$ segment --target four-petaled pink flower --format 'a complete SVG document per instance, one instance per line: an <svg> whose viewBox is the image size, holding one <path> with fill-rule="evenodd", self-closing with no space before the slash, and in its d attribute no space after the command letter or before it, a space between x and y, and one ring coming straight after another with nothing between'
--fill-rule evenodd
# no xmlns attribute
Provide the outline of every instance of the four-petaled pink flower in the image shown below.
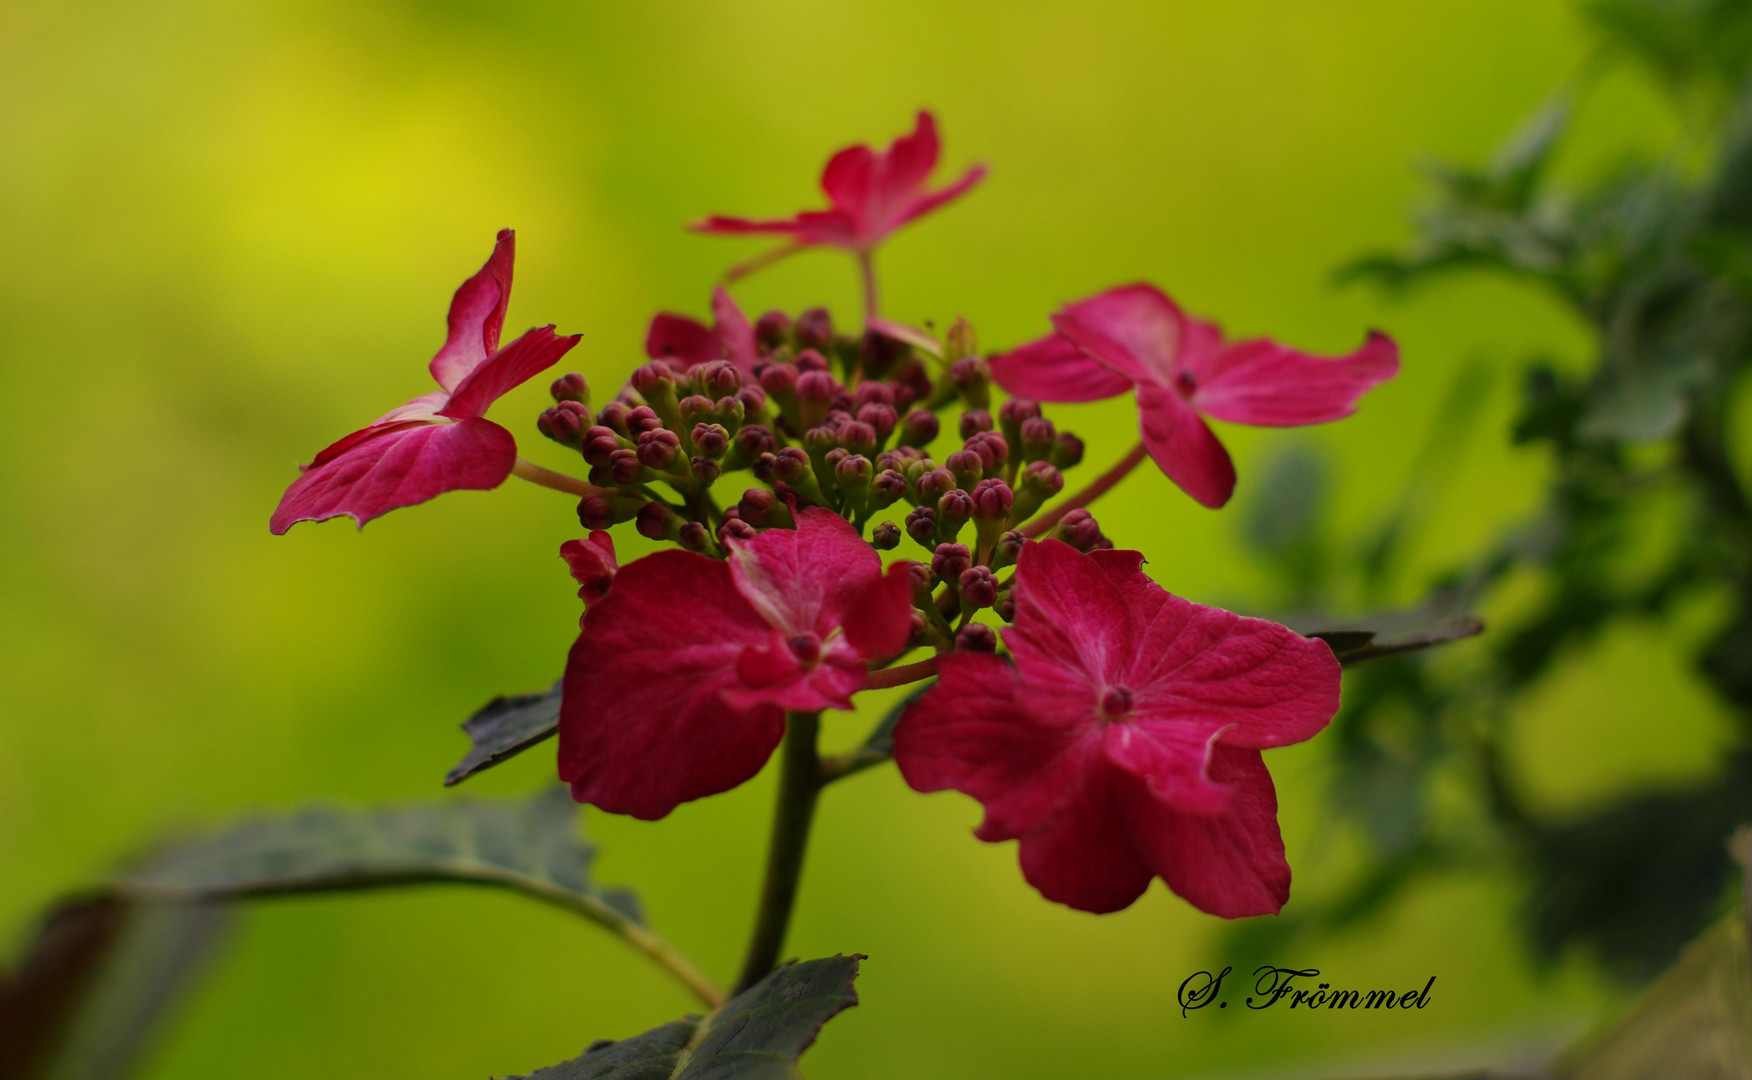
<svg viewBox="0 0 1752 1080"><path fill-rule="evenodd" d="M273 533L282 534L297 522L351 515L360 525L391 510L419 503L451 490L495 488L513 472L518 454L512 433L482 417L493 401L554 363L578 342L579 336L556 337L552 324L531 330L501 350L499 341L512 281L515 237L510 229L499 231L494 252L482 269L456 291L448 313L448 338L428 367L441 389L411 401L320 451L283 496L270 522Z"/></svg>
<svg viewBox="0 0 1752 1080"><path fill-rule="evenodd" d="M911 631L911 575L904 565L883 573L879 556L846 521L824 508L802 510L795 530L773 529L746 540L730 539L727 562L679 550L661 551L621 567L607 596L589 608L566 668L560 724L559 773L578 801L645 819L662 818L680 803L728 790L755 776L783 737L786 710L850 709L851 695L865 684L867 661L888 658L904 649Z"/></svg>
<svg viewBox="0 0 1752 1080"><path fill-rule="evenodd" d="M820 183L830 202L830 209L801 212L789 219L767 220L714 216L692 227L697 231L722 234L777 234L792 237L795 246L828 245L867 254L895 229L965 193L986 174L984 165L974 165L951 185L931 192L925 184L938 162L941 147L933 114L921 110L913 133L895 139L884 153L862 144L840 150L828 161Z"/></svg>
<svg viewBox="0 0 1752 1080"><path fill-rule="evenodd" d="M905 712L895 731L895 758L906 781L918 792L956 789L983 802L987 813L975 835L988 842L1018 839L1022 873L1046 898L1098 914L1128 907L1156 876L1201 910L1229 918L1277 912L1288 898L1290 874L1277 824L1275 791L1259 750L1308 740L1329 722L1339 705L1340 668L1328 646L1277 624L1195 604L1171 595L1143 574L1138 552L1098 551L1086 555L1059 541L1026 544L1015 577L1017 616L1003 636L1016 664L986 653L954 652L938 659L939 682Z"/></svg>
<svg viewBox="0 0 1752 1080"><path fill-rule="evenodd" d="M718 286L712 296L713 327L708 327L691 317L662 311L654 316L649 326L645 343L646 355L652 359L672 360L685 368L720 359L727 359L746 375L752 376L755 366L759 361L754 330L744 313L725 289Z"/></svg>
<svg viewBox="0 0 1752 1080"><path fill-rule="evenodd" d="M1362 394L1399 371L1398 348L1388 336L1374 331L1357 351L1340 358L1315 357L1264 339L1225 343L1216 325L1189 317L1155 286L1139 284L1117 288L1066 307L1052 319L1057 333L992 359L994 379L1013 395L1051 402L1089 402L1135 389L1144 446L1168 477L1201 504L1222 507L1232 495L1236 474L1228 454L1201 416L1257 426L1296 426L1332 421L1352 414Z"/></svg>

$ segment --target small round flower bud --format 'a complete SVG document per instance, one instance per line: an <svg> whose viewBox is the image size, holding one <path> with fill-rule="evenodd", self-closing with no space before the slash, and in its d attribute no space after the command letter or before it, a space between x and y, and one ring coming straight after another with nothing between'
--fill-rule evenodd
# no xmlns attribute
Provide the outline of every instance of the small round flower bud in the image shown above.
<svg viewBox="0 0 1752 1080"><path fill-rule="evenodd" d="M585 460L592 466L608 467L611 454L616 450L623 448L623 440L612 428L598 425L590 428L582 436L581 449Z"/></svg>
<svg viewBox="0 0 1752 1080"><path fill-rule="evenodd" d="M631 519L646 500L641 496L616 493L593 493L582 498L578 505L578 516L582 526L590 531L603 530Z"/></svg>
<svg viewBox="0 0 1752 1080"><path fill-rule="evenodd" d="M823 456L822 463L830 472L837 467L840 462L851 456L849 451L841 447L835 447Z"/></svg>
<svg viewBox="0 0 1752 1080"><path fill-rule="evenodd" d="M1004 436L993 431L977 433L966 442L965 449L979 454L985 474L994 474L1002 470L1008 458L1009 448Z"/></svg>
<svg viewBox="0 0 1752 1080"><path fill-rule="evenodd" d="M951 582L958 581L962 574L972 566L972 556L968 547L963 544L946 542L936 546L930 565L932 571L938 579Z"/></svg>
<svg viewBox="0 0 1752 1080"><path fill-rule="evenodd" d="M892 521L885 520L873 527L869 542L876 550L883 551L892 550L899 545L902 535L901 528Z"/></svg>
<svg viewBox="0 0 1752 1080"><path fill-rule="evenodd" d="M937 526L934 508L927 506L919 506L909 513L905 521L905 530L908 536L928 550L934 550L937 543L936 533Z"/></svg>
<svg viewBox="0 0 1752 1080"><path fill-rule="evenodd" d="M997 599L992 607L995 614L1006 622L1013 622L1015 617L1015 598L1013 589L1000 589Z"/></svg>
<svg viewBox="0 0 1752 1080"><path fill-rule="evenodd" d="M776 482L776 473L777 458L774 452L764 452L755 457L752 462L750 468L756 478L766 483L771 484Z"/></svg>
<svg viewBox="0 0 1752 1080"><path fill-rule="evenodd" d="M744 403L739 396L731 396L718 399L713 408L711 420L721 425L729 432L737 431L744 421L747 411Z"/></svg>
<svg viewBox="0 0 1752 1080"><path fill-rule="evenodd" d="M974 652L995 653L998 643L996 632L988 625L981 623L970 623L956 633L955 644L956 650Z"/></svg>
<svg viewBox="0 0 1752 1080"><path fill-rule="evenodd" d="M794 393L800 372L796 366L789 364L769 364L760 369L758 377L760 387L765 393L781 400Z"/></svg>
<svg viewBox="0 0 1752 1080"><path fill-rule="evenodd" d="M587 381L581 373L571 372L554 380L550 386L550 394L556 402L575 402L588 407L589 389Z"/></svg>
<svg viewBox="0 0 1752 1080"><path fill-rule="evenodd" d="M802 449L795 447L786 447L775 454L774 477L780 481L794 487L803 483L805 478L811 476L811 465L808 454Z"/></svg>
<svg viewBox="0 0 1752 1080"><path fill-rule="evenodd" d="M907 343L872 330L866 330L858 344L859 359L867 376L879 378L908 356L911 348Z"/></svg>
<svg viewBox="0 0 1752 1080"><path fill-rule="evenodd" d="M723 426L715 423L696 423L691 433L692 442L700 455L712 459L720 458L728 450L730 443L729 434Z"/></svg>
<svg viewBox="0 0 1752 1080"><path fill-rule="evenodd" d="M919 408L907 412L901 427L900 443L904 445L922 448L929 445L939 433L939 421L936 415L927 409Z"/></svg>
<svg viewBox="0 0 1752 1080"><path fill-rule="evenodd" d="M1008 484L997 478L986 478L977 483L970 496L974 507L974 516L983 521L1002 521L1008 518L1013 502L1013 493Z"/></svg>
<svg viewBox="0 0 1752 1080"><path fill-rule="evenodd" d="M1055 438L1054 445L1049 457L1051 463L1062 470L1074 467L1082 461L1084 454L1084 443L1080 438L1070 432L1059 432Z"/></svg>
<svg viewBox="0 0 1752 1080"><path fill-rule="evenodd" d="M663 426L662 421L650 406L639 406L629 410L625 415L626 435L635 439L644 432L655 430Z"/></svg>
<svg viewBox="0 0 1752 1080"><path fill-rule="evenodd" d="M754 528L789 527L793 522L788 508L773 492L759 488L752 488L745 491L738 505L739 518Z"/></svg>
<svg viewBox="0 0 1752 1080"><path fill-rule="evenodd" d="M958 578L958 588L965 608L975 609L989 607L996 601L998 584L991 570L984 566L975 566L963 571Z"/></svg>
<svg viewBox="0 0 1752 1080"><path fill-rule="evenodd" d="M875 432L877 445L885 443L897 426L898 417L893 407L885 403L871 402L859 406L856 413L858 421L869 425Z"/></svg>
<svg viewBox="0 0 1752 1080"><path fill-rule="evenodd" d="M726 517L719 527L718 536L720 543L725 543L730 540L746 540L751 539L758 535L758 530L745 521L739 518Z"/></svg>
<svg viewBox="0 0 1752 1080"><path fill-rule="evenodd" d="M713 399L734 395L742 386L742 379L734 364L723 360L716 360L696 367L690 373L690 382L702 394Z"/></svg>
<svg viewBox="0 0 1752 1080"><path fill-rule="evenodd" d="M1040 417L1043 413L1038 402L1024 398L1010 398L1000 407L999 418L1002 427L1007 433L1012 429L1019 430L1022 424L1029 419Z"/></svg>
<svg viewBox="0 0 1752 1080"><path fill-rule="evenodd" d="M767 400L767 394L762 385L745 385L735 396L737 401L742 403L745 417L758 417L765 411Z"/></svg>
<svg viewBox="0 0 1752 1080"><path fill-rule="evenodd" d="M671 538L671 533L678 525L672 510L666 503L659 501L649 501L639 508L635 522L636 531L641 535L654 540L662 540Z"/></svg>
<svg viewBox="0 0 1752 1080"><path fill-rule="evenodd" d="M718 479L722 471L720 464L715 460L705 457L696 455L690 459L690 472L694 480L701 485L709 486Z"/></svg>
<svg viewBox="0 0 1752 1080"><path fill-rule="evenodd" d="M864 381L857 386L854 393L854 404L859 408L871 404L882 404L892 406L894 402L894 390L889 384L878 381Z"/></svg>
<svg viewBox="0 0 1752 1080"><path fill-rule="evenodd" d="M541 413L537 421L538 430L545 436L562 445L572 448L581 448L584 434L589 420L588 410L580 402L564 400Z"/></svg>
<svg viewBox="0 0 1752 1080"><path fill-rule="evenodd" d="M941 497L949 491L955 489L957 485L955 476L946 468L936 468L921 472L915 483L917 502L921 505L934 506Z"/></svg>
<svg viewBox="0 0 1752 1080"><path fill-rule="evenodd" d="M817 307L805 311L800 314L795 325L795 338L802 349L813 349L825 352L832 347L834 340L833 326L831 317L826 309Z"/></svg>
<svg viewBox="0 0 1752 1080"><path fill-rule="evenodd" d="M982 409L988 408L990 403L990 369L984 360L970 356L954 361L950 366L948 376L964 402L971 407Z"/></svg>
<svg viewBox="0 0 1752 1080"><path fill-rule="evenodd" d="M944 345L944 358L952 363L964 358L973 357L977 352L977 342L973 327L962 317L958 317L945 334Z"/></svg>
<svg viewBox="0 0 1752 1080"><path fill-rule="evenodd" d="M684 398L678 403L677 410L683 424L690 428L697 424L710 422L714 419L715 405L712 399L695 393Z"/></svg>
<svg viewBox="0 0 1752 1080"><path fill-rule="evenodd" d="M841 445L838 434L833 428L822 425L810 429L804 434L803 445L811 457L823 457L831 450Z"/></svg>
<svg viewBox="0 0 1752 1080"><path fill-rule="evenodd" d="M804 349L795 358L794 365L801 373L805 374L811 372L829 372L831 366L821 353L812 349Z"/></svg>
<svg viewBox="0 0 1752 1080"><path fill-rule="evenodd" d="M621 448L612 452L607 468L613 484L632 485L640 482L645 473L637 452L633 449Z"/></svg>
<svg viewBox="0 0 1752 1080"><path fill-rule="evenodd" d="M1086 509L1078 508L1067 513L1055 526L1051 534L1083 552L1094 550L1103 538L1097 521Z"/></svg>
<svg viewBox="0 0 1752 1080"><path fill-rule="evenodd" d="M763 454L776 452L778 445L776 439L770 430L763 425L753 424L742 427L735 436L735 443L740 455L750 461Z"/></svg>
<svg viewBox="0 0 1752 1080"><path fill-rule="evenodd" d="M862 455L850 454L837 462L835 466L836 479L843 489L849 486L867 487L871 484L874 474L872 463Z"/></svg>
<svg viewBox="0 0 1752 1080"><path fill-rule="evenodd" d="M939 500L936 507L939 534L948 539L954 539L963 524L973 517L975 510L972 496L966 491L957 488L945 493Z"/></svg>
<svg viewBox="0 0 1752 1080"><path fill-rule="evenodd" d="M1022 548L1026 542L1026 538L1020 530L1011 530L1002 534L994 546L989 562L993 569L997 570L1014 564L1019 557Z"/></svg>
<svg viewBox="0 0 1752 1080"><path fill-rule="evenodd" d="M972 438L976 433L992 431L995 424L990 413L983 409L969 409L961 414L958 426L960 437L964 440Z"/></svg>
<svg viewBox="0 0 1752 1080"><path fill-rule="evenodd" d="M927 564L911 560L899 560L892 566L905 568L911 582L913 600L916 606L932 603L932 592L937 582L935 576Z"/></svg>
<svg viewBox="0 0 1752 1080"><path fill-rule="evenodd" d="M679 528L677 540L684 549L699 553L710 552L714 547L710 530L700 522L688 521Z"/></svg>
<svg viewBox="0 0 1752 1080"><path fill-rule="evenodd" d="M829 372L822 370L804 370L798 378L796 391L800 400L831 406L839 391L838 383ZM826 415L825 408L822 415Z"/></svg>
<svg viewBox="0 0 1752 1080"><path fill-rule="evenodd" d="M778 310L769 310L759 317L754 326L754 333L757 345L766 350L770 350L784 343L791 334L791 320L785 312Z"/></svg>
<svg viewBox="0 0 1752 1080"><path fill-rule="evenodd" d="M877 474L873 480L868 506L871 511L879 511L906 497L907 483L904 475L895 469L889 468Z"/></svg>
<svg viewBox="0 0 1752 1080"><path fill-rule="evenodd" d="M623 436L629 435L628 416L632 408L625 403L617 400L606 403L597 415L597 423Z"/></svg>
<svg viewBox="0 0 1752 1080"><path fill-rule="evenodd" d="M1052 453L1057 434L1055 426L1051 420L1040 416L1025 419L1020 426L1017 441L1022 449L1023 459L1027 461L1048 460Z"/></svg>
<svg viewBox="0 0 1752 1080"><path fill-rule="evenodd" d="M876 430L872 425L859 421L849 421L839 428L839 443L853 453L868 455L873 455L876 451L878 440Z"/></svg>
<svg viewBox="0 0 1752 1080"><path fill-rule="evenodd" d="M666 391L673 394L674 382L671 368L660 361L654 361L637 367L633 372L630 381L635 390L648 399Z"/></svg>
<svg viewBox="0 0 1752 1080"><path fill-rule="evenodd" d="M637 441L637 455L639 462L649 468L659 470L667 468L675 459L679 451L680 443L679 437L672 431L662 428L641 433Z"/></svg>
<svg viewBox="0 0 1752 1080"><path fill-rule="evenodd" d="M980 453L970 450L961 450L950 454L944 463L944 467L952 476L957 486L970 489L984 476L984 465Z"/></svg>
<svg viewBox="0 0 1752 1080"><path fill-rule="evenodd" d="M1018 523L1032 517L1046 501L1062 491L1064 484L1063 474L1048 461L1032 461L1024 468L1020 476L1011 520Z"/></svg>

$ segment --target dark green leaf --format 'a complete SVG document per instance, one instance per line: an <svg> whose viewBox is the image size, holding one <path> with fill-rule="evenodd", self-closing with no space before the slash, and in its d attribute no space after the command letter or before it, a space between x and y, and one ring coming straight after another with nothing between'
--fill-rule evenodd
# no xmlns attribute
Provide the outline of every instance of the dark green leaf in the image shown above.
<svg viewBox="0 0 1752 1080"><path fill-rule="evenodd" d="M50 913L14 976L0 976L0 1078L46 1077L55 1080L116 1080L133 1074L164 1013L181 1000L182 994L220 942L225 923L221 910L211 905L140 905L111 895L66 902Z"/></svg>
<svg viewBox="0 0 1752 1080"><path fill-rule="evenodd" d="M1484 630L1483 622L1477 616L1451 613L1438 603L1417 611L1400 612L1353 619L1306 614L1293 616L1279 620L1303 635L1320 638L1328 643L1342 664L1347 665L1418 650L1476 635Z"/></svg>
<svg viewBox="0 0 1752 1080"><path fill-rule="evenodd" d="M124 895L148 899L194 901L299 893L355 890L407 884L450 882L510 888L571 909L616 930L643 921L629 893L599 890L588 870L596 849L577 835L578 810L564 789L557 788L529 801L493 802L466 800L366 812L314 807L292 817L251 822L210 838L173 846L122 879L117 887Z"/></svg>
<svg viewBox="0 0 1752 1080"><path fill-rule="evenodd" d="M822 763L821 775L824 783L837 780L880 764L890 759L893 753L893 732L899 720L909 706L936 684L932 679L916 687L887 712L858 748L848 753L824 759Z"/></svg>
<svg viewBox="0 0 1752 1080"><path fill-rule="evenodd" d="M823 1024L858 1001L853 985L862 955L852 955L785 964L705 1018L690 1017L617 1042L598 1042L577 1058L530 1073L522 1080L791 1080L799 1076L795 1061L813 1042Z"/></svg>
<svg viewBox="0 0 1752 1080"><path fill-rule="evenodd" d="M561 684L557 683L544 693L496 697L461 724L472 743L469 753L445 776L445 786L453 786L546 740L557 732L561 695Z"/></svg>

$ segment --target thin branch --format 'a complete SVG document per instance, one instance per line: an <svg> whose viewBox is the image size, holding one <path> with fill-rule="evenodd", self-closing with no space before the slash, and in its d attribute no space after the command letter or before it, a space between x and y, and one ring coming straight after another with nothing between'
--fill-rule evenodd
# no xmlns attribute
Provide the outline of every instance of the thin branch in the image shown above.
<svg viewBox="0 0 1752 1080"><path fill-rule="evenodd" d="M513 470L513 475L532 483L578 497L582 497L599 493L600 489L577 478L539 466L519 457L516 461Z"/></svg>
<svg viewBox="0 0 1752 1080"><path fill-rule="evenodd" d="M1071 511L1087 506L1116 485L1149 455L1147 449L1141 442L1111 468L1083 489L1061 502L1050 511L1030 522L1022 528L1023 534L1030 539L1037 538L1047 532Z"/></svg>

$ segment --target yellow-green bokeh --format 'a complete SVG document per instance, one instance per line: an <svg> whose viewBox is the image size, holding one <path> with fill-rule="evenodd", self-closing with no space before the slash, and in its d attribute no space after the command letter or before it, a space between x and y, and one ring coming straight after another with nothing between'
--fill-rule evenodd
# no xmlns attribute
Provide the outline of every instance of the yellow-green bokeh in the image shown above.
<svg viewBox="0 0 1752 1080"><path fill-rule="evenodd" d="M1334 526L1354 538L1393 503L1454 373L1477 357L1498 374L1480 426L1398 586L1401 600L1539 501L1543 458L1505 445L1515 362L1537 348L1580 363L1588 338L1552 306L1505 285L1467 281L1402 302L1328 284L1335 264L1408 237L1420 158L1476 159L1579 66L1591 46L1579 14L1562 0L1049 2L494 3L489 0L151 1L0 5L0 519L0 941L22 936L39 906L166 831L303 802L446 798L437 781L464 746L454 724L493 693L543 687L560 669L578 607L555 548L578 531L566 499L525 485L448 497L355 531L337 522L269 537L266 517L295 465L324 443L420 391L451 289L485 257L499 226L520 230L510 330L550 321L585 336L574 360L607 393L636 361L645 322L658 307L702 313L715 275L759 246L686 234L682 224L708 213L781 214L815 202L818 166L834 147L898 134L921 105L939 110L951 168L984 159L992 175L974 196L898 236L880 258L888 314L913 321L966 314L992 346L1040 333L1053 306L1117 282L1147 277L1231 328L1336 352L1379 325L1402 341L1405 373L1344 424L1307 432L1224 429L1242 475L1238 506L1275 450L1315 444L1335 463ZM833 789L822 810L792 945L798 953L867 952L862 1006L834 1023L808 1061L819 1077L1171 1077L1497 1059L1558 1042L1615 997L1583 962L1539 975L1520 953L1511 881L1453 876L1416 890L1384 920L1280 962L1321 967L1342 984L1437 984L1429 1009L1411 1014L1179 1015L1174 987L1214 960L1218 926L1158 887L1125 914L1098 919L1046 904L1019 880L1012 849L973 842L977 807L956 795L917 797L886 769ZM594 928L510 897L433 889L408 895L262 903L152 1059L155 1077L476 1076L526 1071L686 1010L676 988ZM1613 784L1704 769L1726 727L1687 673L1685 647L1648 628L1568 659L1521 716L1521 763L1547 806L1577 805ZM771 787L768 777L650 825L592 814L605 879L638 887L658 927L727 979L749 924ZM1213 602L1265 596L1266 575L1238 546L1237 514L1202 511L1156 474L1141 474L1101 519L1170 589ZM1318 743L1271 755L1300 894L1330 892L1354 857L1352 837L1327 819L1325 754ZM1669 139L1675 126L1636 78L1603 87L1570 168ZM745 306L855 305L850 265L810 254L737 287ZM1056 411L1103 464L1130 445L1129 402ZM565 463L532 429L543 389L531 384L494 411L539 462ZM524 793L552 774L545 747L469 784L479 795ZM830 717L831 739L850 740L870 717Z"/></svg>

